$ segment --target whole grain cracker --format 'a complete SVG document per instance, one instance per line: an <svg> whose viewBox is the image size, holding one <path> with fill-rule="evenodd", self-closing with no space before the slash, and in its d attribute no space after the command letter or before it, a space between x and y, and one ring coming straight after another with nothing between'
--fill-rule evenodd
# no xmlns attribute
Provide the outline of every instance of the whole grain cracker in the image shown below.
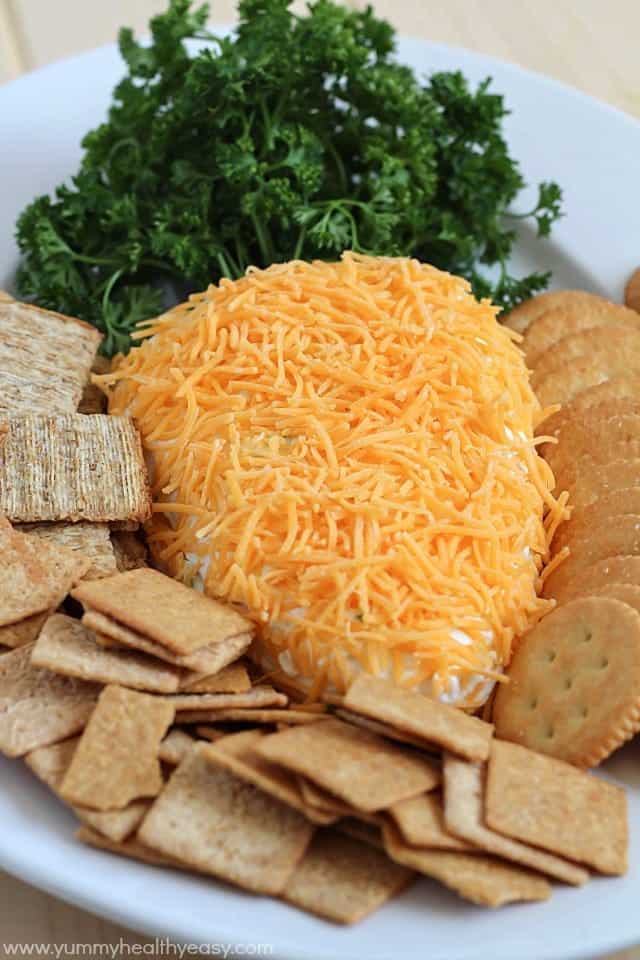
<svg viewBox="0 0 640 960"><path fill-rule="evenodd" d="M392 805L387 812L399 830L404 842L412 846L446 850L473 850L473 844L462 839L445 825L442 796L438 792L416 796Z"/></svg>
<svg viewBox="0 0 640 960"><path fill-rule="evenodd" d="M572 539L570 555L546 578L544 585L544 596L557 597L571 582L598 561L617 556L640 556L640 514L630 514L621 516L606 518L595 523L589 532L582 537Z"/></svg>
<svg viewBox="0 0 640 960"><path fill-rule="evenodd" d="M104 688L80 741L60 789L61 796L69 802L101 811L122 809L135 799L156 796L162 788L163 784L158 756L160 744L174 718L174 711L165 699L111 685Z"/></svg>
<svg viewBox="0 0 640 960"><path fill-rule="evenodd" d="M586 308L584 302L571 302L548 309L531 324L526 331L522 345L528 366L535 368L545 353L563 342L567 338L584 331L596 328L606 330L615 327L629 327L633 329L640 329L640 321L634 311L620 305L598 298L591 301Z"/></svg>
<svg viewBox="0 0 640 960"><path fill-rule="evenodd" d="M251 623L231 607L208 597L151 568L142 568L121 573L106 580L82 584L71 594L85 606L101 613L173 652L182 656L191 654L202 648L251 631Z"/></svg>
<svg viewBox="0 0 640 960"><path fill-rule="evenodd" d="M0 644L9 648L13 649L35 641L50 614L48 610L25 618L15 623L5 625L0 627Z"/></svg>
<svg viewBox="0 0 640 960"><path fill-rule="evenodd" d="M0 553L2 560L0 567L0 626L16 623L27 618L58 606L73 585L78 582L88 568L89 561L65 548L29 537L13 530L9 523L0 518Z"/></svg>
<svg viewBox="0 0 640 960"><path fill-rule="evenodd" d="M185 755L193 747L195 740L184 731L173 728L167 735L161 743L159 749L159 758L162 762L172 766L177 766L183 760Z"/></svg>
<svg viewBox="0 0 640 960"><path fill-rule="evenodd" d="M0 303L0 414L50 413L72 413L76 409L92 363L101 340L101 335L95 328L81 321L13 300L2 299Z"/></svg>
<svg viewBox="0 0 640 960"><path fill-rule="evenodd" d="M148 555L146 546L138 534L130 531L111 529L111 540L118 572L147 567Z"/></svg>
<svg viewBox="0 0 640 960"><path fill-rule="evenodd" d="M78 841L104 851L155 866L160 866L183 870L188 869L185 865L170 858L161 855L142 843L134 836L120 842L116 842L87 826L82 826L76 831L75 836Z"/></svg>
<svg viewBox="0 0 640 960"><path fill-rule="evenodd" d="M434 879L473 903L496 908L517 901L539 901L548 899L551 893L551 887L546 879L528 870L481 853L435 850L412 847L404 843L397 828L391 823L383 825L383 838L386 852L395 861Z"/></svg>
<svg viewBox="0 0 640 960"><path fill-rule="evenodd" d="M382 838L381 826L350 817L346 817L337 822L335 826L336 830L364 843L368 844L380 850L384 850L384 846Z"/></svg>
<svg viewBox="0 0 640 960"><path fill-rule="evenodd" d="M475 717L466 714L450 706L436 702L416 692L402 689L387 681L362 673L357 677L348 690L344 702L346 708L386 723L423 739L426 744L436 745L471 760L485 760L488 756L493 730L491 725Z"/></svg>
<svg viewBox="0 0 640 960"><path fill-rule="evenodd" d="M260 742L259 751L266 758L304 776L356 809L373 812L385 808L397 801L430 789L438 774L431 763L417 753L412 753L373 734L335 719L331 719L313 724L301 725L269 735Z"/></svg>
<svg viewBox="0 0 640 960"><path fill-rule="evenodd" d="M589 878L588 871L569 861L501 835L485 826L484 808L485 771L481 765L470 763L446 754L444 758L445 807L444 814L447 829L481 850L538 871L563 882L574 885L584 884Z"/></svg>
<svg viewBox="0 0 640 960"><path fill-rule="evenodd" d="M118 684L125 687L159 693L172 693L178 690L182 671L177 668L152 659L146 655L134 651L103 647L95 641L95 636L79 621L59 613L49 618L39 634L32 655L32 663L36 666L48 669L56 673L104 684Z"/></svg>
<svg viewBox="0 0 640 960"><path fill-rule="evenodd" d="M119 811L99 812L76 806L72 807L75 814L82 822L116 843L122 842L137 829L149 808L148 801L134 801L126 807ZM59 743L37 749L26 756L25 761L35 775L49 787L58 797L61 784L72 759L79 741L79 736Z"/></svg>
<svg viewBox="0 0 640 960"><path fill-rule="evenodd" d="M630 606L612 598L584 597L555 609L526 634L516 649L508 670L509 683L501 685L494 702L494 720L498 736L582 767L594 767L640 730L640 614Z"/></svg>
<svg viewBox="0 0 640 960"><path fill-rule="evenodd" d="M187 670L207 674L215 674L246 652L251 644L251 636L248 632L204 647L189 655L181 656L173 653L163 646L147 639L140 634L89 608L81 620L86 626L96 632L98 641L107 645L115 644L135 649Z"/></svg>
<svg viewBox="0 0 640 960"><path fill-rule="evenodd" d="M115 553L111 542L109 526L105 524L82 521L77 523L54 523L22 524L14 528L25 534L36 536L45 541L62 546L90 560L91 565L82 579L94 579L110 576L117 572Z"/></svg>
<svg viewBox="0 0 640 960"><path fill-rule="evenodd" d="M2 656L0 660L0 752L10 757L21 756L37 748L61 741L79 732L86 724L95 706L100 688L96 685L65 677L32 666L31 659L33 644L26 644Z"/></svg>
<svg viewBox="0 0 640 960"><path fill-rule="evenodd" d="M214 674L205 674L196 672L184 674L180 686L180 692L189 693L204 693L211 694L234 693L245 693L251 689L251 680L244 664L236 661Z"/></svg>
<svg viewBox="0 0 640 960"><path fill-rule="evenodd" d="M56 416L34 415L10 417L8 437L0 449L0 511L16 522L72 521L85 520L102 522L119 519L147 520L151 511L149 484L139 436L130 417L72 414Z"/></svg>
<svg viewBox="0 0 640 960"><path fill-rule="evenodd" d="M355 923L367 916L405 888L414 878L413 872L394 863L383 853L372 846L333 830L326 829L317 833L302 860L287 883L282 897L290 904L338 923Z"/></svg>
<svg viewBox="0 0 640 960"><path fill-rule="evenodd" d="M435 750L433 746L425 743L423 739L401 730L391 725L343 708L339 707L335 710L335 715L350 723L377 734L402 743L408 744L422 750Z"/></svg>
<svg viewBox="0 0 640 960"><path fill-rule="evenodd" d="M142 843L199 871L210 874L257 893L276 894L281 893L310 841L315 828L301 814L212 762L207 755L215 748L211 745L196 745L177 768L140 828L138 836Z"/></svg>
<svg viewBox="0 0 640 960"><path fill-rule="evenodd" d="M587 596L592 587L598 587L607 583L640 584L640 557L634 556L614 556L602 559L593 563L560 586L551 594L546 583L544 591L546 596L554 596L559 606L579 596Z"/></svg>
<svg viewBox="0 0 640 960"><path fill-rule="evenodd" d="M313 723L323 719L329 719L330 715L304 711L293 708L285 709L246 709L233 708L211 711L181 711L180 718L180 723L241 723L262 724L278 724L295 725Z"/></svg>
<svg viewBox="0 0 640 960"><path fill-rule="evenodd" d="M628 832L626 795L623 789L555 758L534 752L518 744L495 740L489 761L485 801L485 813L487 825L498 832L591 867L604 874L623 874L627 868Z"/></svg>
<svg viewBox="0 0 640 960"><path fill-rule="evenodd" d="M333 818L352 816L358 814L353 808L303 776L297 774L296 779L300 794L305 804L310 808Z"/></svg>
<svg viewBox="0 0 640 960"><path fill-rule="evenodd" d="M179 718L183 711L192 714L201 711L209 713L219 709L242 708L286 707L287 699L285 695L280 693L268 685L254 687L245 693L231 694L187 694L177 693L166 698L174 707Z"/></svg>

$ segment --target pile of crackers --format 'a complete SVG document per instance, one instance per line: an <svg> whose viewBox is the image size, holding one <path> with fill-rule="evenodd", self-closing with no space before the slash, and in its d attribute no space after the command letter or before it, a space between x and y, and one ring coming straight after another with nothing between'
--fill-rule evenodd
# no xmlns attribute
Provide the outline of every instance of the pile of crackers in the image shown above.
<svg viewBox="0 0 640 960"><path fill-rule="evenodd" d="M330 695L325 703L308 703L250 661L254 625L240 610L204 596L149 567L137 528L150 511L149 488L136 427L128 418L109 417L100 410L82 411L98 339L94 331L79 322L4 299L0 305L0 403L0 537L3 559L0 575L0 703L0 752L24 762L77 817L79 841L163 868L194 871L285 902L338 923L358 922L424 874L475 904L494 907L516 901L541 901L551 894L551 881L580 886L593 874L618 875L626 871L628 843L625 791L559 760L496 738L491 723L366 675L358 676L344 696ZM28 353L22 346L26 324L30 332Z"/></svg>
<svg viewBox="0 0 640 960"><path fill-rule="evenodd" d="M552 542L551 561L543 592L558 605L522 642L509 668L509 684L501 687L496 696L493 717L500 735L583 767L594 767L640 730L640 312L583 292L562 291L540 295L513 311L509 322L523 332L522 346L542 406L563 405L539 425L538 434L546 440L539 449L554 471L557 492L568 491L570 515L560 526Z"/></svg>

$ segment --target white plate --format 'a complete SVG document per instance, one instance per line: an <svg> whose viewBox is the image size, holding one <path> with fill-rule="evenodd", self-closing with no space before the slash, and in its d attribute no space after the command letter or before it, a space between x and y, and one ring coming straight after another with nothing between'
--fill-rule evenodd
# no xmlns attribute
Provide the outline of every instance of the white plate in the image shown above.
<svg viewBox="0 0 640 960"><path fill-rule="evenodd" d="M631 744L609 762L606 772L628 785L632 828L631 869L625 879L595 880L582 890L556 888L550 902L490 912L466 905L435 884L424 881L352 930L335 927L268 899L250 897L218 883L139 865L81 847L73 841L73 819L17 762L0 761L0 865L10 872L62 898L145 933L192 943L269 944L278 960L388 960L419 955L438 960L577 960L628 946L640 940L640 744ZM552 267L556 286L581 286L619 299L628 274L640 263L640 123L553 82L470 52L408 40L401 43L400 57L423 73L458 67L475 81L491 73L513 112L507 123L509 138L529 183L555 178L564 188L566 217L555 229L552 242L538 243L528 228L521 231L517 268ZM36 72L0 90L0 286L10 286L16 255L11 229L18 211L36 194L50 189L77 167L80 135L95 125L122 70L114 48L107 47Z"/></svg>

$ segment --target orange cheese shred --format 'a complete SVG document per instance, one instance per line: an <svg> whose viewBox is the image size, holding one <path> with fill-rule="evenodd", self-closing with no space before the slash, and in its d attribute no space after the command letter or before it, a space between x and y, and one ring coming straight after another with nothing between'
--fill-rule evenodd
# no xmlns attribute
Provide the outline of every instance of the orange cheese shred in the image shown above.
<svg viewBox="0 0 640 960"><path fill-rule="evenodd" d="M495 677L509 660L513 641L551 608L536 592L554 531L566 513L566 497L555 499L553 473L537 453L534 429L543 416L515 338L496 321L496 307L474 298L466 281L411 259L366 257L347 252L339 263L295 262L250 271L238 281L223 280L141 328L141 344L117 360L111 373L98 379L110 396L110 411L136 417L150 467L155 504L147 532L155 561L176 576L203 587L210 595L243 605L260 625L260 651L266 669L281 669L318 693L318 678L341 691L358 668L394 677L400 684L458 694L461 704L473 702L479 679Z"/></svg>

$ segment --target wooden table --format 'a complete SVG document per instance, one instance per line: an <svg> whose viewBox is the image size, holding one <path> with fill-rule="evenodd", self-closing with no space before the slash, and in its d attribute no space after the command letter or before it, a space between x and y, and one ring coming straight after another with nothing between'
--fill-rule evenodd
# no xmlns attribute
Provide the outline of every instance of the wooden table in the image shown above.
<svg viewBox="0 0 640 960"><path fill-rule="evenodd" d="M640 87L637 68L640 7L636 0L542 0L528 4L511 0L389 0L373 0L377 11L391 20L403 32L439 42L471 48L550 75L640 117ZM118 25L126 23L142 27L150 14L164 7L160 0L111 0L106 4L74 0L45 3L41 0L0 0L0 79L7 79L42 63L113 39ZM150 941L60 902L0 873L0 946L11 942L66 944L94 943L117 944L121 938L128 944L144 944ZM217 20L232 19L233 0L216 0L215 11ZM615 960L640 960L640 947L616 955Z"/></svg>

